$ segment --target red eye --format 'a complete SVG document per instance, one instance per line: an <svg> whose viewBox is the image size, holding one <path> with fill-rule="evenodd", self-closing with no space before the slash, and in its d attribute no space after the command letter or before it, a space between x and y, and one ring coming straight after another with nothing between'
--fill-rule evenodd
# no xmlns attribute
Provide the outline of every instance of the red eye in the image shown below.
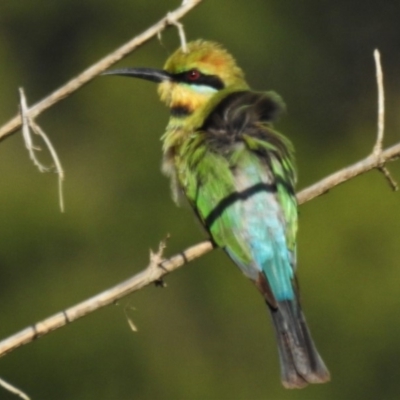
<svg viewBox="0 0 400 400"><path fill-rule="evenodd" d="M194 69L189 71L188 71L186 75L188 80L191 81L195 81L199 79L201 75L201 74L198 70Z"/></svg>

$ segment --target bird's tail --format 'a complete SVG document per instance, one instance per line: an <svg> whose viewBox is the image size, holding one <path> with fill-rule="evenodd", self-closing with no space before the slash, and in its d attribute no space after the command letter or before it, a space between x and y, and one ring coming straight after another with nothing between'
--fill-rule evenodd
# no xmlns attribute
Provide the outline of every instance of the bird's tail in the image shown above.
<svg viewBox="0 0 400 400"><path fill-rule="evenodd" d="M330 380L330 374L318 352L313 342L302 311L297 300L287 301L279 301L276 309L269 307L271 314L278 344L281 372L282 385L287 388L301 388L310 383L323 383Z"/></svg>

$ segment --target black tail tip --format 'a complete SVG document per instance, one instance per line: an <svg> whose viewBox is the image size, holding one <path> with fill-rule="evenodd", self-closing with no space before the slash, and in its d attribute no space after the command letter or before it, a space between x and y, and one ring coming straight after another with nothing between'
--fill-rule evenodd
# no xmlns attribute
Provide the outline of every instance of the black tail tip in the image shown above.
<svg viewBox="0 0 400 400"><path fill-rule="evenodd" d="M331 379L330 372L326 369L317 372L313 372L308 374L304 377L296 373L289 376L282 376L282 385L287 389L300 389L305 387L309 384L321 384L329 382Z"/></svg>

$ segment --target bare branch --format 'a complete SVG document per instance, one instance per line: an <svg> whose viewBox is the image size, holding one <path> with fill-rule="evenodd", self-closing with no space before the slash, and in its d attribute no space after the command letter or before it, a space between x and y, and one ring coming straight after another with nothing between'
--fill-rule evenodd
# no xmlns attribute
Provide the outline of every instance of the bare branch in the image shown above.
<svg viewBox="0 0 400 400"><path fill-rule="evenodd" d="M99 61L87 69L45 98L30 108L27 115L31 118L35 118L44 111L70 95L105 70L118 61L125 57L138 47L159 33L174 21L176 22L203 0L184 0L180 7L169 13L154 25ZM21 116L17 115L0 128L0 141L21 128Z"/></svg>
<svg viewBox="0 0 400 400"><path fill-rule="evenodd" d="M18 396L24 400L30 400L30 397L29 397L23 392L19 389L2 379L0 377L0 386L7 390L8 391Z"/></svg>
<svg viewBox="0 0 400 400"><path fill-rule="evenodd" d="M58 181L59 203L61 212L64 212L65 209L64 204L63 189L64 171L63 169L57 153L50 140L48 137L38 124L35 123L35 121L30 119L30 124L33 130L36 134L40 136L45 143L48 149L53 160L55 166L55 170L58 176Z"/></svg>
<svg viewBox="0 0 400 400"><path fill-rule="evenodd" d="M382 165L377 168L382 174L383 174L392 190L394 191L398 191L398 185L396 181L391 175L388 169L385 165Z"/></svg>
<svg viewBox="0 0 400 400"><path fill-rule="evenodd" d="M383 74L380 59L380 54L377 48L374 52L374 56L376 67L376 72L378 91L378 122L377 139L371 155L364 159L327 177L323 180L309 187L298 194L298 202L301 204L329 191L332 188L350 179L369 171L374 168L382 172L393 190L398 190L398 186L388 170L385 166L386 162L391 161L398 158L400 154L400 143L382 152L382 147L384 135L384 119L385 115L384 100Z"/></svg>
<svg viewBox="0 0 400 400"><path fill-rule="evenodd" d="M61 212L64 212L64 203L62 187L62 183L64 179L64 172L57 153L54 148L50 140L43 130L35 122L28 114L29 112L23 88L19 88L20 98L20 109L22 124L22 132L26 148L27 148L31 159L40 172L48 172L52 169L43 165L37 158L34 152L39 149L34 146L30 131L30 127L33 131L33 132L41 137L50 153L54 163L56 172L58 174L59 202Z"/></svg>
<svg viewBox="0 0 400 400"><path fill-rule="evenodd" d="M382 162L394 161L396 159L400 157L400 142L382 152L379 160L373 153L364 159L355 163L332 174L315 184L301 191L297 196L299 204L302 204L315 198L327 192L338 185L375 168L380 168Z"/></svg>
<svg viewBox="0 0 400 400"><path fill-rule="evenodd" d="M101 293L66 310L58 313L32 326L27 328L8 338L0 342L0 357L23 345L31 342L35 339L41 337L50 332L93 312L98 309L111 304L119 299L152 283L158 281L165 275L175 270L194 259L210 251L213 247L210 241L206 241L189 248L183 252L169 259L161 261L158 265L160 258L152 256L149 264L146 269L129 279Z"/></svg>
<svg viewBox="0 0 400 400"><path fill-rule="evenodd" d="M187 43L184 29L183 24L177 21L171 13L170 12L167 16L169 25L174 25L178 29L178 33L180 38L181 46L183 53L187 53Z"/></svg>
<svg viewBox="0 0 400 400"><path fill-rule="evenodd" d="M384 96L383 75L380 58L380 53L378 49L374 49L374 57L376 69L376 74L378 93L378 117L377 140L373 152L376 156L380 156L382 149L383 140L384 136L384 121L385 115L384 100Z"/></svg>
<svg viewBox="0 0 400 400"><path fill-rule="evenodd" d="M58 313L1 341L0 346L0 357L11 351L69 323L113 303L119 299L140 289L152 283L162 282L162 277L191 261L211 251L214 247L211 241L204 241L187 249L181 253L162 261L160 249L156 255L150 254L150 263L146 269L129 279L64 311ZM303 190L296 195L300 205L327 192L336 186L355 177L380 166L380 161L372 154L366 158L329 176L317 183ZM385 162L393 160L400 157L400 142L382 152L381 159ZM166 245L162 242L159 249Z"/></svg>
<svg viewBox="0 0 400 400"><path fill-rule="evenodd" d="M19 88L20 100L20 111L22 123L22 133L25 145L28 151L30 159L31 159L34 165L38 168L40 172L47 172L51 169L43 165L37 158L35 154L35 151L41 150L34 146L32 137L30 131L30 122L28 114L28 109L26 99L23 88Z"/></svg>
<svg viewBox="0 0 400 400"><path fill-rule="evenodd" d="M391 175L388 169L385 165L385 161L382 157L382 150L384 135L385 107L384 89L383 80L383 75L381 63L380 53L378 49L375 49L373 54L374 56L376 71L376 75L378 94L378 103L377 134L377 138L375 144L373 148L372 154L376 159L379 164L374 167L383 174L393 191L397 191L398 187L397 183Z"/></svg>

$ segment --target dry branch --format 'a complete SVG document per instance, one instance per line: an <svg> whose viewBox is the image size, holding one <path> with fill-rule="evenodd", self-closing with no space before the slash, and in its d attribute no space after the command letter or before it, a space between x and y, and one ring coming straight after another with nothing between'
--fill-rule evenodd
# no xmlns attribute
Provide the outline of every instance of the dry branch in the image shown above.
<svg viewBox="0 0 400 400"><path fill-rule="evenodd" d="M42 138L51 154L59 177L59 193L61 212L64 208L62 192L62 182L64 174L56 152L50 140L34 119L44 111L70 95L115 63L125 57L135 49L153 37L160 34L168 25L175 25L178 30L183 50L186 51L186 42L183 25L177 21L203 0L183 0L181 6L174 11L169 13L157 23L138 36L135 37L125 44L90 67L45 98L37 103L32 108L28 108L23 90L20 88L20 113L0 128L0 141L4 139L22 127L23 135L31 159L41 172L48 170L38 160L35 155L35 149L30 133L30 129ZM13 341L14 345L10 348L15 348L40 336L42 326L44 334L65 324L68 320L68 312L63 312L60 317L65 322L58 326L58 315L54 316L30 329L24 331L9 340L2 341L6 344ZM24 399L29 400L27 395L0 378L0 386ZM93 299L99 301L100 306L104 296L99 295ZM74 309L69 309L74 316ZM26 335L26 331L31 331ZM2 351L1 355L6 354Z"/></svg>
<svg viewBox="0 0 400 400"><path fill-rule="evenodd" d="M133 277L101 293L66 310L60 312L0 342L0 356L1 356L48 333L80 318L103 307L111 304L119 299L152 283L160 281L163 276L168 273L173 271L194 259L210 251L213 247L210 241L206 241L192 247L177 255L169 259L165 260L161 260L161 251L150 257L150 262L146 269Z"/></svg>
<svg viewBox="0 0 400 400"><path fill-rule="evenodd" d="M379 169L382 164L396 159L400 157L400 143L399 143L383 151L379 159L372 153L367 157L351 165L332 174L315 184L303 190L297 194L297 198L300 205L315 198L327 192L336 186L373 169Z"/></svg>
<svg viewBox="0 0 400 400"><path fill-rule="evenodd" d="M20 112L22 124L22 133L25 145L29 153L30 158L34 164L39 170L41 172L48 172L54 168L50 167L46 167L37 159L35 151L40 150L40 149L34 146L33 140L31 134L31 130L37 135L41 137L47 148L54 163L55 170L58 176L59 190L59 203L61 212L64 212L64 204L62 183L64 179L64 172L57 153L49 138L41 128L28 114L29 112L25 95L23 88L19 88L20 96Z"/></svg>
<svg viewBox="0 0 400 400"><path fill-rule="evenodd" d="M141 34L135 37L87 69L45 98L40 101L30 108L27 115L31 118L35 118L44 111L70 95L111 66L125 57L138 47L162 31L169 25L181 26L177 21L203 0L184 0L180 7L169 13L158 22ZM0 128L0 141L4 139L16 131L21 128L21 116L17 115ZM181 27L179 30L181 36Z"/></svg>
<svg viewBox="0 0 400 400"><path fill-rule="evenodd" d="M380 53L378 49L375 49L374 53L374 57L376 69L376 74L378 94L378 107L377 130L377 139L373 149L373 153L377 159L381 163L377 168L385 177L388 183L393 190L396 191L398 190L398 186L396 181L392 177L389 171L385 165L385 162L382 158L382 150L384 134L385 108L383 76Z"/></svg>
<svg viewBox="0 0 400 400"><path fill-rule="evenodd" d="M384 135L384 118L385 114L384 97L383 73L382 71L380 53L378 49L374 49L374 57L376 68L376 74L378 94L378 102L377 135L377 139L374 148L373 152L378 156L379 156L382 150L383 141Z"/></svg>
<svg viewBox="0 0 400 400"><path fill-rule="evenodd" d="M203 241L168 259L161 260L161 250L155 255L159 257L150 256L150 264L141 272L129 279L105 291L70 308L60 312L7 338L0 342L0 357L46 334L112 303L125 296L143 288L152 283L160 282L163 276L175 270L189 262L209 252L213 249L212 241ZM303 190L297 194L299 205L309 201L342 183L380 166L382 161L387 162L400 157L400 143L387 149L381 153L381 161L373 154L360 161L325 178L319 182Z"/></svg>
<svg viewBox="0 0 400 400"><path fill-rule="evenodd" d="M11 393L14 394L24 400L30 400L30 397L29 397L21 390L2 379L0 377L0 386L2 387Z"/></svg>

